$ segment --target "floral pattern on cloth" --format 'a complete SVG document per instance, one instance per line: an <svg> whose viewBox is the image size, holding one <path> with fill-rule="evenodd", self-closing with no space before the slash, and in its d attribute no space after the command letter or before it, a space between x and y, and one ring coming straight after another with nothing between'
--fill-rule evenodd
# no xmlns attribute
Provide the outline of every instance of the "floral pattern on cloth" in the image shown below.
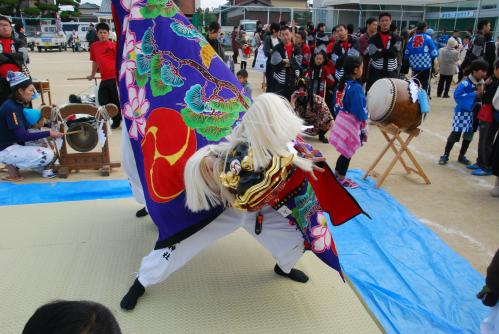
<svg viewBox="0 0 499 334"><path fill-rule="evenodd" d="M314 99L313 108L308 100L305 106L297 101L294 108L299 117L305 121L305 125L310 125L314 127L312 128L304 130L306 134L313 136L318 135L320 131L327 132L332 126L333 122L333 118L331 113L323 98L317 95L314 95ZM297 94L296 91L293 95Z"/></svg>
<svg viewBox="0 0 499 334"><path fill-rule="evenodd" d="M129 134L130 138L137 140L139 136L143 137L145 133L146 119L150 104L146 97L145 98L146 93L144 88L138 88L132 85L128 90L129 95L129 99L124 105L123 110L123 114L125 118L132 121L131 125L129 129Z"/></svg>
<svg viewBox="0 0 499 334"><path fill-rule="evenodd" d="M288 218L293 226L294 224L301 232L303 236L306 249L311 251L325 263L337 271L343 277L338 255L330 229L330 220L329 216L321 207L310 184L305 181L304 185L295 197L284 202L284 204L292 213Z"/></svg>
<svg viewBox="0 0 499 334"><path fill-rule="evenodd" d="M185 209L183 174L185 163L194 152L205 145L218 142L231 132L251 102L234 75L205 39L179 10L173 0L112 0L112 10L115 23L119 50L117 63L119 92L122 112L127 129L149 212L159 231L159 242L167 243L180 233L185 237L196 231L196 227L220 213L218 208L208 212L194 213Z"/></svg>

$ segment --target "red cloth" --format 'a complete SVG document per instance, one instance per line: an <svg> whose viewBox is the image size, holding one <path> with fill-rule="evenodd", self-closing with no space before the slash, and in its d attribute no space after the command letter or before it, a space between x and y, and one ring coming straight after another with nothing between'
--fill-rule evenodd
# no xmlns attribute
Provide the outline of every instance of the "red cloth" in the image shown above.
<svg viewBox="0 0 499 334"><path fill-rule="evenodd" d="M333 64L332 60L328 59L328 61L326 65L326 67L330 75L334 76L336 70L335 67L334 62Z"/></svg>
<svg viewBox="0 0 499 334"><path fill-rule="evenodd" d="M329 55L333 52L334 46L336 42L331 36L330 42L327 46L326 49L326 53Z"/></svg>
<svg viewBox="0 0 499 334"><path fill-rule="evenodd" d="M92 43L90 51L90 60L96 62L100 71L102 80L115 79L116 77L116 43L112 41L100 41Z"/></svg>
<svg viewBox="0 0 499 334"><path fill-rule="evenodd" d="M305 174L302 170L296 169L291 176L286 182L283 189L281 189L272 201L267 204L274 206L294 190L306 179L312 187L319 203L322 209L328 213L334 226L340 225L346 222L360 214L365 214L365 213L355 199L340 185L329 166L325 162L317 164L326 170L322 173L318 172L314 173L318 179L317 181L313 180L310 174Z"/></svg>
<svg viewBox="0 0 499 334"><path fill-rule="evenodd" d="M348 41L348 37L346 40L341 43L342 47L345 51L345 54L349 52L348 51L351 46L350 42Z"/></svg>
<svg viewBox="0 0 499 334"><path fill-rule="evenodd" d="M305 174L314 191L322 209L329 213L333 225L336 226L340 225L346 222L360 214L366 214L353 197L340 185L329 166L325 163L318 163L319 166L325 169L325 171L321 173L319 172L315 173L318 180L314 180L309 174Z"/></svg>
<svg viewBox="0 0 499 334"><path fill-rule="evenodd" d="M492 123L493 121L493 109L492 104L484 104L480 109L479 113L478 114L478 119L481 121L488 123Z"/></svg>
<svg viewBox="0 0 499 334"><path fill-rule="evenodd" d="M302 56L303 54L303 59L302 63L307 67L308 67L310 60L311 54L310 47L304 43L303 43L301 48Z"/></svg>
<svg viewBox="0 0 499 334"><path fill-rule="evenodd" d="M369 217L362 209L355 199L351 196L345 188L339 184L332 170L326 162L318 162L317 165L325 170L322 172L318 172L314 173L317 179L313 179L310 173L303 173L313 189L321 207L325 211L329 213L333 225L337 226L346 222L360 214L365 214ZM295 149L303 154L307 150L313 149L305 143L301 137L298 137L295 142ZM320 152L316 150L312 150L310 153L315 156L321 156Z"/></svg>
<svg viewBox="0 0 499 334"><path fill-rule="evenodd" d="M0 77L2 78L6 78L8 70L9 71L17 71L17 72L21 71L21 68L14 64L8 63L6 64L1 64L0 67ZM0 38L0 43L2 46L3 51L2 53L6 54L10 54L12 51L12 46L14 42L11 38L6 39L4 38Z"/></svg>
<svg viewBox="0 0 499 334"><path fill-rule="evenodd" d="M288 58L289 59L291 59L293 50L293 43L289 43L288 45L284 45Z"/></svg>
<svg viewBox="0 0 499 334"><path fill-rule="evenodd" d="M385 32L387 33L380 32L380 37L384 47L386 49L388 45L388 41L391 39L390 33L389 32Z"/></svg>

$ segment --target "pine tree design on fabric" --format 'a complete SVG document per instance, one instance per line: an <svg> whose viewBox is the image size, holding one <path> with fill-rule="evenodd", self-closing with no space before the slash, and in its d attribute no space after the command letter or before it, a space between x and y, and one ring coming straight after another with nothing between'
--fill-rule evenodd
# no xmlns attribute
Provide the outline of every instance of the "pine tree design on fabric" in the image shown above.
<svg viewBox="0 0 499 334"><path fill-rule="evenodd" d="M187 67L199 73L205 80L204 88L199 84L192 85L185 93L184 104L178 104L183 108L179 111L187 125L208 140L213 141L218 141L230 133L233 125L239 118L239 114L248 108L251 102L233 83L218 78L209 71L209 67L216 53L213 49L192 25L187 25L176 19L172 19L173 21L169 26L176 35L197 42L200 46L200 56L202 64L193 59L177 57L174 53L168 50L160 50L154 36L154 26L148 28L144 33L135 56L136 67L134 73L134 79L137 87L144 88L149 84L153 97L165 96L175 88L182 87L187 80L180 73L182 67ZM227 98L227 94L219 95L223 91L233 96ZM211 93L207 94L208 85Z"/></svg>
<svg viewBox="0 0 499 334"><path fill-rule="evenodd" d="M185 98L186 107L181 110L181 114L185 122L190 128L194 128L200 134L209 140L217 141L229 134L232 130L232 126L239 117L240 112L245 111L245 107L235 97L228 100L218 99L207 100L205 93L205 88L198 84L192 86L187 92ZM245 97L247 104L251 102Z"/></svg>
<svg viewBox="0 0 499 334"><path fill-rule="evenodd" d="M148 0L146 5L140 9L140 12L145 19L154 19L160 16L167 17L165 18L170 18L174 16L178 13L178 9L173 0Z"/></svg>

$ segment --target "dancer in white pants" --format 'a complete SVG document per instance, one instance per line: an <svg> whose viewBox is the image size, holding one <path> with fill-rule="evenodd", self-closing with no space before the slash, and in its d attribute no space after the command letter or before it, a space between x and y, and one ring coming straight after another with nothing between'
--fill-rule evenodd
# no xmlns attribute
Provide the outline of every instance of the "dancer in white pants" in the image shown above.
<svg viewBox="0 0 499 334"><path fill-rule="evenodd" d="M130 140L126 126L122 126L122 137L121 141L122 145L121 155L123 168L128 178L134 198L138 203L144 206L144 207L136 212L136 217L144 217L148 215L146 205L143 189L137 169L134 153L132 149ZM126 124L124 118L122 124Z"/></svg>
<svg viewBox="0 0 499 334"><path fill-rule="evenodd" d="M166 279L169 275L183 266L196 255L220 239L242 227L268 250L276 260L278 266L284 273L289 274L304 252L303 238L300 231L294 226L290 226L288 220L271 207L265 206L260 212L263 216L263 225L262 234L255 234L256 212L246 212L230 208L225 210L222 214L200 231L172 247L154 250L142 260L138 275L138 279L143 286L147 287L158 283Z"/></svg>

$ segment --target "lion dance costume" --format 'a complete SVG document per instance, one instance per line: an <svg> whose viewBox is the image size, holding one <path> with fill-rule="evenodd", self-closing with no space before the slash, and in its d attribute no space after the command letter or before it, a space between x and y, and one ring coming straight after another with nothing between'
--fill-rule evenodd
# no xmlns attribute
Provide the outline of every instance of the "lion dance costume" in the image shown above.
<svg viewBox="0 0 499 334"><path fill-rule="evenodd" d="M340 224L361 213L359 206L337 183L329 168L323 173L317 173L318 182L301 170L310 171L311 163L303 157L320 154L299 140L283 147L282 143L292 141L301 130L295 126L281 138L276 138L280 131L265 131L275 126L271 112L264 124L257 124L243 116L252 103L237 80L205 39L180 12L172 0L113 0L112 7L118 39L118 58L120 103L130 142L131 151L123 153L136 169L140 178L148 211L157 227L159 236L154 248L142 261L138 276L121 302L122 309L133 309L146 287L161 282L195 255L215 241L240 227L244 228L268 249L277 260L276 273L301 281L306 281L307 276L293 268L305 249L310 249L329 265L342 273L327 222L328 213L334 224ZM282 107L292 112L282 99L266 93L259 105L258 101L250 108L260 111L254 115L265 118L267 108L260 107L277 98ZM269 136L259 136L279 144L275 150L264 149L253 142L256 131L264 131ZM225 176L205 177L219 171L212 166L221 166L221 156L226 163L223 168ZM184 182L184 171L204 184L193 185ZM218 143L232 133L230 142ZM209 157L214 165L203 163ZM251 131L241 130L254 127Z"/></svg>

